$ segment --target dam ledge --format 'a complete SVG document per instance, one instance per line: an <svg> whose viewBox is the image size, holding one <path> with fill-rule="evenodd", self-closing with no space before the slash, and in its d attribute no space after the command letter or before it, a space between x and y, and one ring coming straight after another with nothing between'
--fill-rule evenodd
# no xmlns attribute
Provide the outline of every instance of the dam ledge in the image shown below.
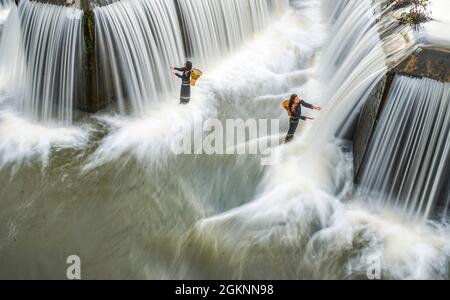
<svg viewBox="0 0 450 300"><path fill-rule="evenodd" d="M420 25L418 31L412 29L399 38L394 45L383 45L387 47L402 47L414 40L416 50L407 57L400 61L394 59L386 62L389 68L389 73L376 89L383 90L369 98L369 102L375 101L375 106L371 108L377 110L376 117L370 122L375 124L377 118L382 109L384 102L383 96L387 96L389 89L390 82L398 75L419 78L427 78L443 82L450 82L450 38L442 27L450 28L450 18L444 11L450 11L450 2L443 0L432 0L430 7L433 13L431 21ZM83 55L84 85L85 95L76 102L76 109L90 113L95 113L107 107L111 102L106 97L102 97L102 91L98 90L97 83L95 46L95 23L93 11L94 7L108 5L117 1L87 0L29 0L36 2L52 5L67 6L83 11L84 51ZM358 152L355 159L355 179L357 179L361 162L365 147L357 146ZM401 10L396 10L383 18L397 18ZM359 123L363 120L360 120L355 131L355 136L359 136L358 127L368 127ZM361 119L367 114L363 110ZM381 99L372 99L378 95ZM22 0L15 0L16 4ZM369 114L373 118L374 112ZM387 93L383 92L387 87Z"/></svg>
<svg viewBox="0 0 450 300"><path fill-rule="evenodd" d="M413 44L411 53L405 57L388 58L386 62L388 70L383 79L377 83L376 87L362 107L358 120L356 120L352 136L354 157L354 181L358 184L361 169L365 162L366 151L370 143L378 121L385 105L392 81L398 76L404 76L421 79L425 78L450 84L450 38L445 29L450 27L450 17L444 13L450 10L450 3L445 0L432 0L430 8L433 12L432 20L420 25L417 29L410 28L387 45L383 43L383 47L392 47L397 49L406 48ZM72 2L67 0L29 0L31 1L53 5L66 6L67 2L73 3L70 7L83 11L83 29L84 34L83 59L83 88L85 92L76 103L75 109L90 113L95 113L109 106L112 99L103 96L103 92L98 86L95 37L95 23L93 9L97 6L109 5L113 2L98 0L76 0ZM398 19L399 11L389 11L383 18ZM383 34L380 29L380 39ZM383 33L390 35L390 31ZM378 5L379 10L384 9ZM386 53L391 52L386 49Z"/></svg>

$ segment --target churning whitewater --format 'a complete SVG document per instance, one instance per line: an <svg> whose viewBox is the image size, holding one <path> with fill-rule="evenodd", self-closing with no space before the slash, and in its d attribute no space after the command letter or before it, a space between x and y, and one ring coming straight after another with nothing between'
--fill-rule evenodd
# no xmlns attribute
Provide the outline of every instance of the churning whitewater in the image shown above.
<svg viewBox="0 0 450 300"><path fill-rule="evenodd" d="M0 263L0 279L65 279L68 255L78 255L82 261L82 279L366 279L369 266L379 263L383 279L449 279L450 237L447 212L449 191L445 190L445 167L449 153L450 105L450 85L403 77L394 81L389 98L393 100L383 115L368 151L373 165L366 165L362 175L363 188L354 185L352 144L346 138L367 99L390 66L415 50L414 36L407 40L398 37L411 35L409 28L383 18L383 1L361 0L200 0L170 1L163 0L107 1L94 7L98 64L98 85L111 105L92 116L76 110L80 82L83 12L77 9L23 0L18 6L0 0ZM181 135L197 133L207 119L281 119L280 131L258 139L279 140L284 138L290 123L280 103L294 93L324 107L322 112L307 112L318 120L300 125L294 142L273 147L278 159L273 165L263 166L258 155L175 155L170 148ZM182 64L186 56L206 72L193 90L190 105L178 105L179 84L171 76L169 66ZM401 144L420 144L422 134L431 138L436 151L429 155L424 148L401 149ZM396 126L407 115L403 107L416 103L427 108L417 108L404 126ZM398 158L404 171L399 177L387 157ZM437 219L433 217L438 202L447 204ZM429 112L422 125L416 119ZM418 155L424 163L413 162Z"/></svg>

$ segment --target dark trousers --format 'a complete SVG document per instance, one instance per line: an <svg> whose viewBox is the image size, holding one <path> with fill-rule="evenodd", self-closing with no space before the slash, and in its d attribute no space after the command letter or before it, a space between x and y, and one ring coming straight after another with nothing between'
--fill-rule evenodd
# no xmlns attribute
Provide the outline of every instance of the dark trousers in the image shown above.
<svg viewBox="0 0 450 300"><path fill-rule="evenodd" d="M290 120L290 124L288 134L287 134L285 142L288 143L293 140L294 136L299 124L299 118L294 118L293 116Z"/></svg>
<svg viewBox="0 0 450 300"><path fill-rule="evenodd" d="M190 82L182 82L180 98L180 103L182 104L186 104L190 102L191 88Z"/></svg>

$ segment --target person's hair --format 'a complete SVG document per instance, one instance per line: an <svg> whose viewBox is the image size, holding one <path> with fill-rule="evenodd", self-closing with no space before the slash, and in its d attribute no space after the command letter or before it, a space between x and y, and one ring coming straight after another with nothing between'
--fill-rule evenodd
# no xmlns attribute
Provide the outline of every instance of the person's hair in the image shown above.
<svg viewBox="0 0 450 300"><path fill-rule="evenodd" d="M292 112L292 108L294 104L296 99L298 96L297 94L292 94L294 95L291 95L289 103L289 108Z"/></svg>
<svg viewBox="0 0 450 300"><path fill-rule="evenodd" d="M186 71L191 71L193 66L191 61L187 61L185 65Z"/></svg>

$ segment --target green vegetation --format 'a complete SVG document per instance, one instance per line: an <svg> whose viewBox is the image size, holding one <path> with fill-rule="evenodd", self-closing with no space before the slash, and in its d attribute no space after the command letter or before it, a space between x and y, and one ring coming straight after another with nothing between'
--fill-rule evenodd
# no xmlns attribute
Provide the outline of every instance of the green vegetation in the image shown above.
<svg viewBox="0 0 450 300"><path fill-rule="evenodd" d="M84 67L86 84L85 88L86 96L86 105L85 109L90 112L96 112L99 107L96 85L97 87L96 76L96 62L95 39L95 15L92 9L91 0L81 0L82 8L84 12L83 24L84 28Z"/></svg>
<svg viewBox="0 0 450 300"><path fill-rule="evenodd" d="M400 23L404 24L417 25L431 20L431 13L427 9L428 5L430 4L430 0L390 0L391 3L393 3L393 9L399 9L409 7L409 11L403 12L399 19Z"/></svg>

